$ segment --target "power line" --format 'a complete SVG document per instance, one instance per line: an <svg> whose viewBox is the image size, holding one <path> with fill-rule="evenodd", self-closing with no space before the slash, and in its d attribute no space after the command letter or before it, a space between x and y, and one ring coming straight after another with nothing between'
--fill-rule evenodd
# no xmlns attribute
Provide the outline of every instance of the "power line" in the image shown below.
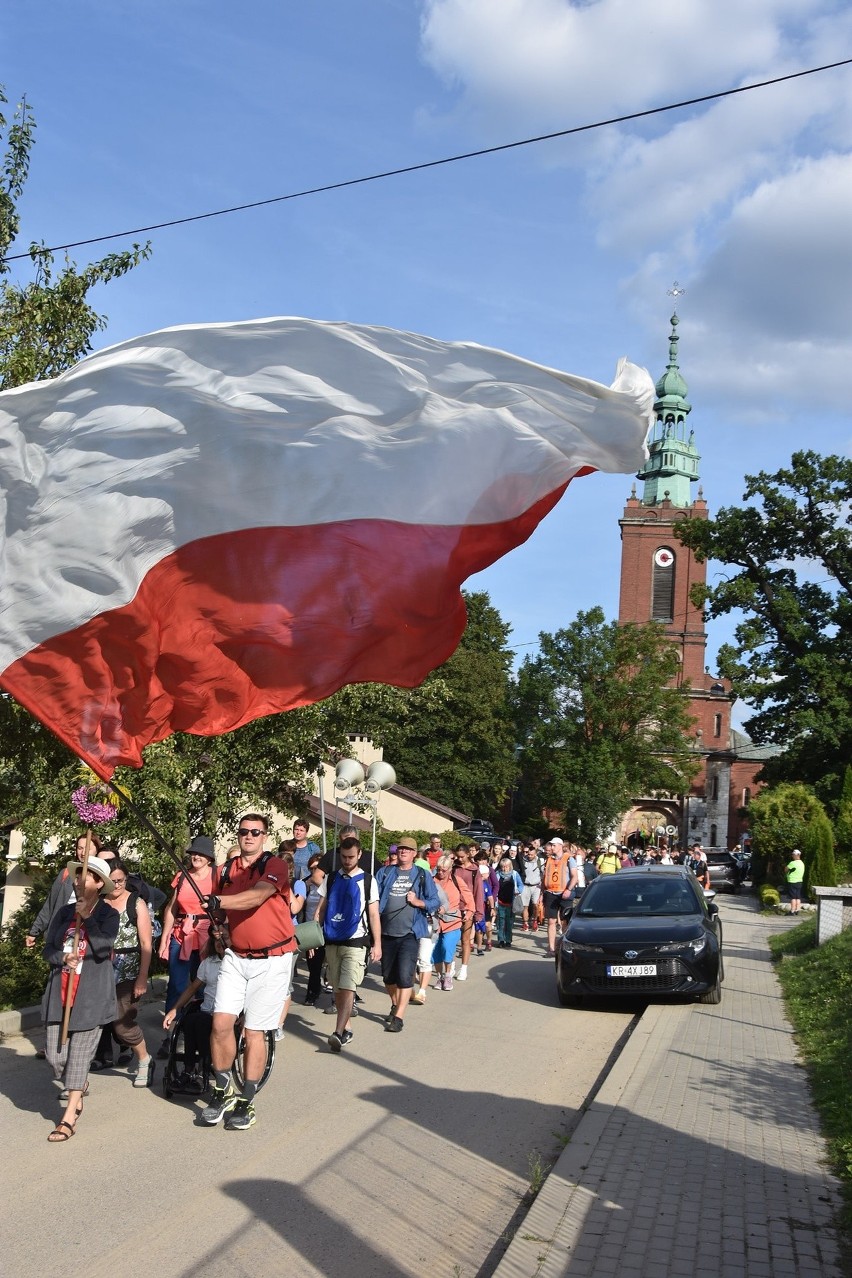
<svg viewBox="0 0 852 1278"><path fill-rule="evenodd" d="M387 179L443 166L595 130L718 100L852 64L852 57L842 60L726 90L515 141L314 187L203 213L52 246L44 251L53 252L80 247L209 219ZM29 257L30 251L7 255L4 260L8 262Z"/></svg>

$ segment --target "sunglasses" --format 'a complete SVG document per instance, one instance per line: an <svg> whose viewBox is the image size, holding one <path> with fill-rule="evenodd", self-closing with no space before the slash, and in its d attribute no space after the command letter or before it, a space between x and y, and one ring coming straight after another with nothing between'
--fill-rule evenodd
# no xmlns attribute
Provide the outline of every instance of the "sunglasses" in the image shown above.
<svg viewBox="0 0 852 1278"><path fill-rule="evenodd" d="M249 836L253 837L257 837L266 833L262 828L239 828L237 832L239 837Z"/></svg>

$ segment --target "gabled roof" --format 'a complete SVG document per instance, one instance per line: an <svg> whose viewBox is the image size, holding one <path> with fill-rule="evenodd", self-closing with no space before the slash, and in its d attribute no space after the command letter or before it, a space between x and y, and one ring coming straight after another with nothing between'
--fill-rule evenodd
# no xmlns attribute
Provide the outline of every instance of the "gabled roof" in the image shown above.
<svg viewBox="0 0 852 1278"><path fill-rule="evenodd" d="M396 784L390 788L390 793L394 793L430 811L445 817L456 823L466 823L469 819L467 814L458 811L440 803L411 789Z"/></svg>
<svg viewBox="0 0 852 1278"><path fill-rule="evenodd" d="M762 745L756 744L744 733L731 728L731 747L737 761L756 762L762 761L779 756L783 753L783 748L773 743Z"/></svg>

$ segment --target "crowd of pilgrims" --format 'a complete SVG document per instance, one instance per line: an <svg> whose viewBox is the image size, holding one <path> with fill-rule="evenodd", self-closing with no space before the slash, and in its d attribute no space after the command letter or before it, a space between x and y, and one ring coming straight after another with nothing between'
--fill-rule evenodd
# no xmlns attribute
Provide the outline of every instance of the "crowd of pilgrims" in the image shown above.
<svg viewBox="0 0 852 1278"><path fill-rule="evenodd" d="M181 873L174 875L168 895L126 866L117 849L90 835L87 874L81 875L86 839L77 839L75 855L59 873L26 938L29 947L44 933L44 954L52 968L43 1000L46 1057L60 1083L64 1114L47 1139L58 1144L73 1136L89 1089L89 1071L127 1065L135 1088L151 1087L157 1057L167 1059L174 1020L186 1009L184 1067L177 1089L198 1096L204 1088L202 1064L210 1028L218 970L228 938L226 926L213 925L199 903L215 891L220 875L211 838L193 838ZM419 848L414 864L432 875L439 902L426 937L421 939L411 1004L423 1006L431 989L451 993L455 982L467 980L471 958L498 948L512 948L515 931L548 933L545 955L552 958L566 911L593 878L647 860L689 863L696 875L703 873L699 846L689 856L661 848L631 850L613 843L587 851L561 840L468 844L446 851L438 834ZM336 851L324 852L308 838L308 823L296 821L293 838L280 843L277 855L286 861L290 872L289 901L294 923L315 920L324 894L323 884L336 863ZM168 965L163 1042L149 1046L138 1022L138 1004L147 991L154 953ZM314 1007L327 1000L326 1012L335 1013L332 987L327 983L324 948L318 947L301 956L306 966L305 1006ZM69 957L78 918L83 928L76 958ZM372 874L381 869L362 853L360 868ZM277 1033L281 1035L293 992L292 984ZM397 845L391 845L385 865L397 864ZM67 1002L71 1003L67 1034L61 1028ZM356 834L351 826L340 831L340 843ZM98 961L86 965L87 980L78 980L87 956ZM329 1035L329 1046L338 1051L340 1034Z"/></svg>

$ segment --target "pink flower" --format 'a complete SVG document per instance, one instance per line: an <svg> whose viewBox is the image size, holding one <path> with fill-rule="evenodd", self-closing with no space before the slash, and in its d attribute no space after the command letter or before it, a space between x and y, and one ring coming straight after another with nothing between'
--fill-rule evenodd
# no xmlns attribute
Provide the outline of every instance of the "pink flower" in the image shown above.
<svg viewBox="0 0 852 1278"><path fill-rule="evenodd" d="M113 804L100 802L95 798L90 798L90 787L82 786L72 793L71 801L78 815L83 822L89 825L103 824L114 819L117 815L117 809ZM96 795L99 788L92 787L91 791Z"/></svg>

